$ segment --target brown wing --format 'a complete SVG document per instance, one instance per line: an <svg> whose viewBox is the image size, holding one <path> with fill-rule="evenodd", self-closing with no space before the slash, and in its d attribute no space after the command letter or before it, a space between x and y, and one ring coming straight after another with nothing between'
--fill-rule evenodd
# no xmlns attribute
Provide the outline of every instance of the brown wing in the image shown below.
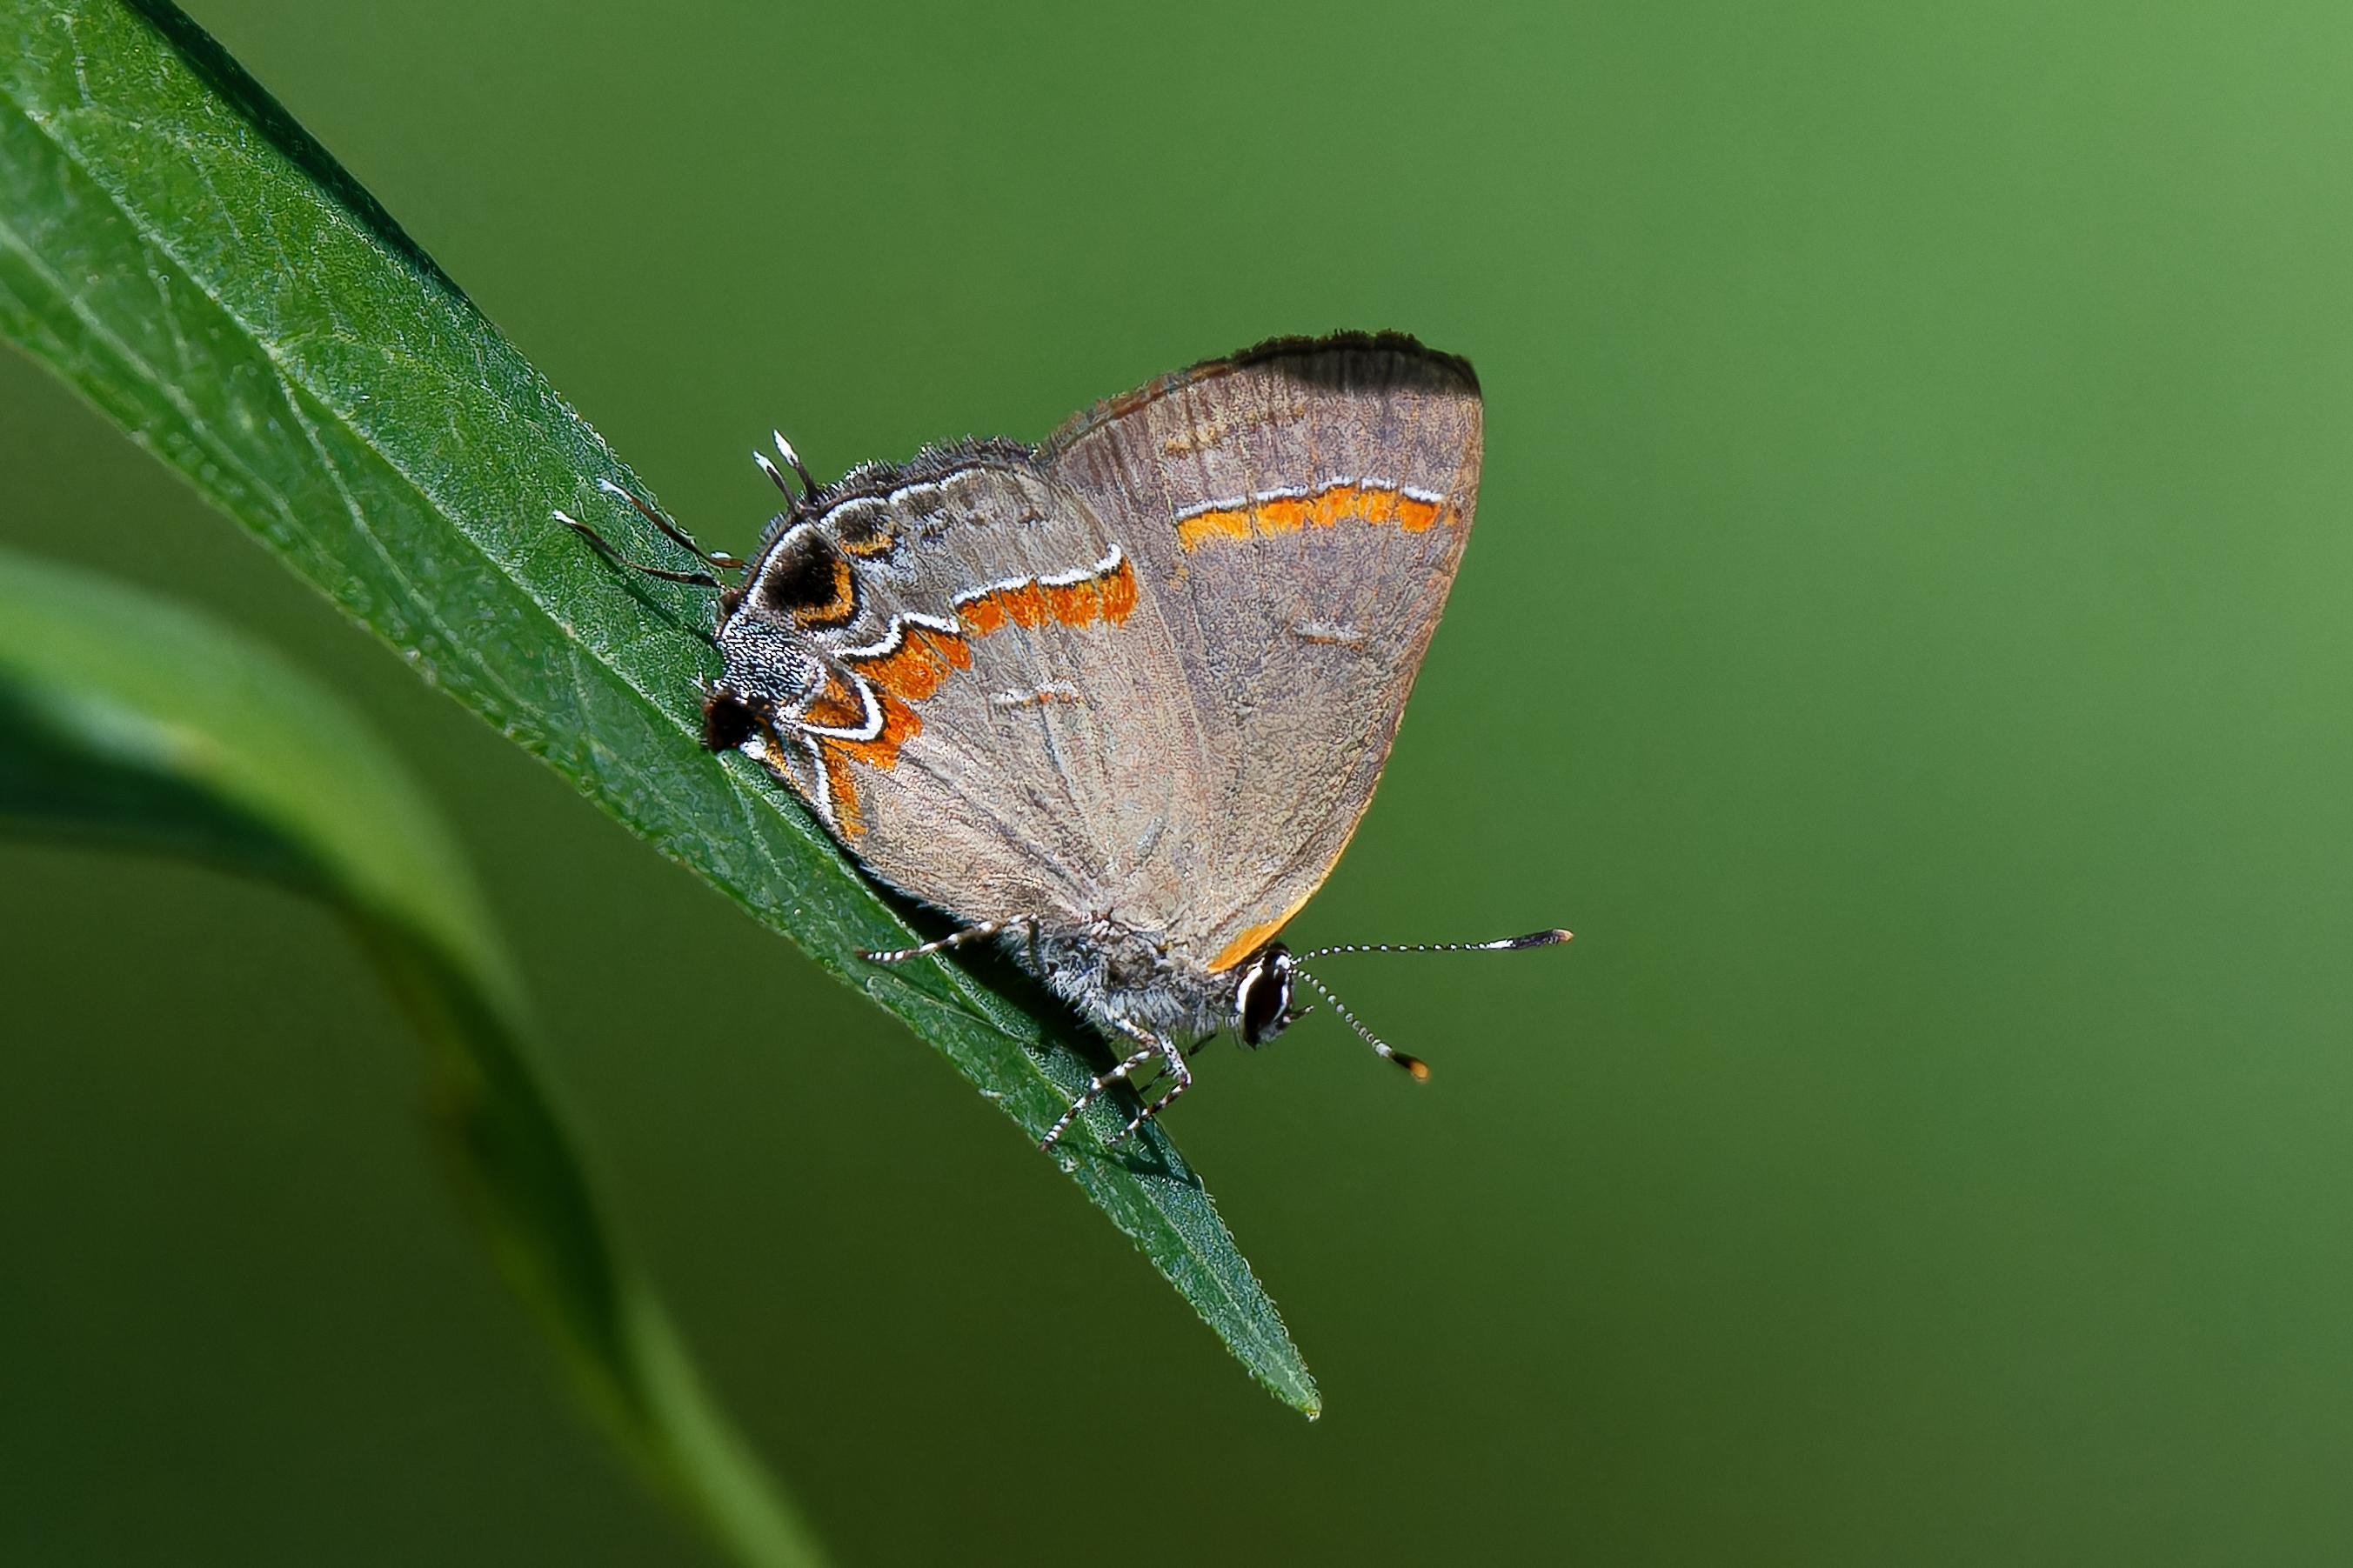
<svg viewBox="0 0 2353 1568"><path fill-rule="evenodd" d="M750 591L720 628L728 689L775 718L755 745L874 871L901 889L974 921L1028 914L1078 927L1100 918L1168 936L1196 963L1228 968L1259 947L1324 879L1367 804L1472 521L1480 452L1479 401L1468 367L1394 336L1282 342L1169 377L1076 419L1040 454L1009 442L980 443L855 472L819 499L815 516L770 542L755 564Z"/></svg>
<svg viewBox="0 0 2353 1568"><path fill-rule="evenodd" d="M1133 556L1140 595L1157 610L1195 711L1206 793L1198 885L1182 933L1212 970L1232 967L1269 940L1325 879L1367 806L1473 521L1482 448L1482 402L1470 365L1398 334L1282 340L1167 377L1079 416L1048 442L1043 457Z"/></svg>
<svg viewBox="0 0 2353 1568"><path fill-rule="evenodd" d="M769 763L876 873L901 889L974 921L1031 915L1068 927L1109 915L1146 931L1189 925L1187 848L1198 841L1208 775L1163 606L1139 595L1137 563L1123 540L1025 447L994 441L924 455L907 467L868 466L825 493L812 519L773 540L754 567L754 588L719 633L732 691L773 700L778 719L762 744Z"/></svg>

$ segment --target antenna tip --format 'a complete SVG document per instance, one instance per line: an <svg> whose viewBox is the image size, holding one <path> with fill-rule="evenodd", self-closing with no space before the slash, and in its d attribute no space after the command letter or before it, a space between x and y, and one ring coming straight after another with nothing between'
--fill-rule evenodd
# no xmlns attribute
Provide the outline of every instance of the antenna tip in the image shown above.
<svg viewBox="0 0 2353 1568"><path fill-rule="evenodd" d="M1518 950L1542 947L1565 943L1572 940L1573 932L1564 929L1551 929L1511 939L1495 945L1507 950Z"/></svg>
<svg viewBox="0 0 2353 1568"><path fill-rule="evenodd" d="M1430 1076L1430 1068L1423 1060L1400 1052L1392 1052L1390 1058L1418 1082L1426 1082Z"/></svg>

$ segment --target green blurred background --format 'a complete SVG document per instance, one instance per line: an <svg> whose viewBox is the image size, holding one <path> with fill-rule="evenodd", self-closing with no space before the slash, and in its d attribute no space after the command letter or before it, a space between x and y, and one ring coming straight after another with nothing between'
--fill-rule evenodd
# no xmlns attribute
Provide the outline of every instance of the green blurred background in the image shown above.
<svg viewBox="0 0 2353 1568"><path fill-rule="evenodd" d="M1219 1047L1173 1121L1322 1380L1330 1414L1311 1426L1262 1395L1100 1215L939 1060L414 677L23 359L0 354L0 538L184 595L260 632L364 708L417 762L489 880L604 1181L732 1404L849 1567L937 1562L2341 1563L2353 1555L2353 11L2340 5L968 6L421 3L378 8L199 0L191 8L343 160L709 542L747 545L774 503L746 451L780 424L823 473L966 431L1038 437L1086 401L1269 333L1397 326L1474 360L1490 400L1480 528L1373 814L1296 939L1464 939L1567 923L1565 952L1327 965L1355 1007L1436 1072L1417 1090L1324 1018L1250 1058ZM417 1053L340 929L296 900L174 865L0 846L0 1558L20 1563L710 1563L579 1419L452 1203L417 1122Z"/></svg>

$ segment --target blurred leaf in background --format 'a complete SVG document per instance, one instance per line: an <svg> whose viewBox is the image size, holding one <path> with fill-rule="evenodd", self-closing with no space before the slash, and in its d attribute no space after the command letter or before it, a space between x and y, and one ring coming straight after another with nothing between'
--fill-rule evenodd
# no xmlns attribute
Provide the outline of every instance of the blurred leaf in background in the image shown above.
<svg viewBox="0 0 2353 1568"><path fill-rule="evenodd" d="M812 1568L823 1560L803 1525L708 1395L659 1303L621 1258L556 1111L536 1079L522 992L458 850L396 758L343 706L259 647L174 604L94 576L0 550L0 832L94 847L183 856L322 900L346 922L434 1054L436 1120L448 1137L458 1172L509 1277L533 1308L586 1400L654 1482L680 1501L747 1568Z"/></svg>

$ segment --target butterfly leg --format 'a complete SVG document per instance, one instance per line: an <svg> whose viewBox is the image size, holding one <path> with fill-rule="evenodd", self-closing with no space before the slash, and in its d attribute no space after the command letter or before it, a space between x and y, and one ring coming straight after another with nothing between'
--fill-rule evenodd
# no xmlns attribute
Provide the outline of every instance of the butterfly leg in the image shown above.
<svg viewBox="0 0 2353 1568"><path fill-rule="evenodd" d="M1154 1118L1190 1085L1192 1078L1182 1051L1172 1041L1158 1041L1157 1047L1168 1077L1174 1079L1173 1086L1157 1100L1146 1106L1123 1130L1113 1141L1118 1142L1133 1134L1148 1120Z"/></svg>
<svg viewBox="0 0 2353 1568"><path fill-rule="evenodd" d="M1020 916L987 921L957 931L947 937L906 949L874 951L860 950L857 955L865 961L879 963L894 963L954 949L968 942L985 939L1008 930L1032 926L1030 917Z"/></svg>
<svg viewBox="0 0 2353 1568"><path fill-rule="evenodd" d="M1073 1101L1040 1142L1040 1151L1050 1151L1085 1108L1116 1083L1128 1079L1135 1070L1156 1058L1166 1058L1166 1046L1156 1038L1134 1030L1134 1037L1145 1042L1138 1049L1109 1071L1091 1078L1089 1087Z"/></svg>
<svg viewBox="0 0 2353 1568"><path fill-rule="evenodd" d="M580 534L599 552L617 565L644 575L708 589L720 589L723 585L708 572L681 572L649 566L631 561L591 526L557 509L553 513L554 518Z"/></svg>
<svg viewBox="0 0 2353 1568"><path fill-rule="evenodd" d="M609 480L599 480L599 489L625 501L636 510L666 536L710 564L720 569L739 569L746 563L722 552L705 551L690 534L665 517L649 503L628 489Z"/></svg>

